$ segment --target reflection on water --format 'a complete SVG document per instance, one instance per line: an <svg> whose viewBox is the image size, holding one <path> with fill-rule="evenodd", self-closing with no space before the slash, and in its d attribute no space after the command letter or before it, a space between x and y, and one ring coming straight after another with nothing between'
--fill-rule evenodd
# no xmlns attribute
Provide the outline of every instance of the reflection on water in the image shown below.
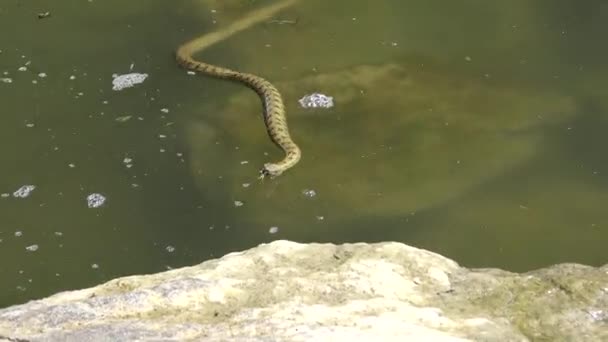
<svg viewBox="0 0 608 342"><path fill-rule="evenodd" d="M442 253L468 266L490 266L522 271L559 262L605 263L608 222L605 212L608 161L602 148L606 143L605 44L598 44L607 32L608 12L602 1L513 1L506 3L385 0L380 2L303 0L280 15L214 46L198 58L262 75L275 82L285 95L292 134L305 153L301 163L276 180L260 182L255 178L261 163L282 157L265 135L257 95L239 85L189 75L175 65L171 52L183 41L228 24L265 2L199 0L145 3L110 0L102 2L3 2L0 6L0 95L3 108L2 143L3 171L0 185L0 253L0 307L60 291L87 286L122 275L152 272L191 264L275 239L342 242L396 240ZM302 109L296 100L315 91L334 97L335 106L328 109ZM112 90L112 74L148 73L143 84L118 92ZM25 184L36 186L25 198L12 194ZM103 205L88 207L92 193L104 197ZM37 14L49 11L51 16L39 20Z"/></svg>

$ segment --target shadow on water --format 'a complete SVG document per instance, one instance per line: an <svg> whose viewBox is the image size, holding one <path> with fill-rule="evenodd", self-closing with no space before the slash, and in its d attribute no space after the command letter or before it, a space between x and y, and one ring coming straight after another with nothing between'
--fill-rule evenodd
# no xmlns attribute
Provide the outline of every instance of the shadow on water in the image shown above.
<svg viewBox="0 0 608 342"><path fill-rule="evenodd" d="M602 152L608 141L605 133L608 128L608 122L605 108L589 104L581 115L569 122L545 128L547 139L541 153L537 157L501 176L484 183L455 199L424 210L394 217L368 217L343 224L351 228L353 233L345 239L342 235L327 236L328 241L339 242L377 242L389 240L400 241L450 256L466 267L498 267L522 272L556 263L573 262L594 265L603 265L606 261L605 239L608 222L605 212L605 204L608 199L608 180L600 175L608 168L608 157Z"/></svg>
<svg viewBox="0 0 608 342"><path fill-rule="evenodd" d="M606 109L590 105L583 109L585 113L564 124L550 126L545 129L546 139L543 148L536 158L504 175L487 182L457 199L437 207L419 212L403 226L413 228L406 242L424 248L431 248L435 251L454 258L467 267L499 267L517 271L525 271L555 263L572 262L594 265L604 265L607 255L604 243L608 226L604 203L608 200L608 182L603 174L608 167L608 159L602 149L608 142L605 132L608 127Z"/></svg>

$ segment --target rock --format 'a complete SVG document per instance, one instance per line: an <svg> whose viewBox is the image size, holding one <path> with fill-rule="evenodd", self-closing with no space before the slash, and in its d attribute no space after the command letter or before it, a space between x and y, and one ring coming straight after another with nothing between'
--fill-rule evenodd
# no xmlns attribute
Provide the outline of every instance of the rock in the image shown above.
<svg viewBox="0 0 608 342"><path fill-rule="evenodd" d="M467 269L438 254L393 242L370 244L302 244L286 241L276 241L242 252L234 253L197 265L156 274L119 278L93 288L60 293L44 299L0 310L0 340L15 341L128 341L141 340L168 341L343 341L511 341L548 340L555 341L599 341L608 339L608 265L598 268L574 264L563 264L523 274L517 274L495 269Z"/></svg>
<svg viewBox="0 0 608 342"><path fill-rule="evenodd" d="M303 152L302 160L289 174L287 182L278 181L272 191L246 191L240 185L257 176L257 168L265 162L283 157L267 137L262 123L260 99L248 88L229 99L223 108L199 110L214 114L213 118L193 119L185 125L190 166L195 181L202 194L214 194L210 201L217 201L217 194L227 194L228 199L238 198L253 204L239 214L244 220L261 224L273 224L283 222L309 222L313 210L341 221L352 220L354 213L360 217L399 217L431 208L457 198L472 189L516 168L537 156L546 138L545 127L569 121L579 113L578 103L573 97L550 89L537 89L460 72L426 58L417 58L376 65L361 65L325 73L313 73L294 81L275 84L284 96L291 133ZM323 204L310 211L299 210L296 214L284 206L298 200L301 190L313 186ZM329 109L303 109L298 102L301 96L318 91L334 98L335 106ZM237 160L250 159L250 167L235 167ZM214 131L213 139L221 144L215 144L204 131ZM218 176L222 176L223 184L216 185ZM199 130L205 120L207 129ZM235 144L242 148L235 152ZM313 229L306 224L306 231Z"/></svg>

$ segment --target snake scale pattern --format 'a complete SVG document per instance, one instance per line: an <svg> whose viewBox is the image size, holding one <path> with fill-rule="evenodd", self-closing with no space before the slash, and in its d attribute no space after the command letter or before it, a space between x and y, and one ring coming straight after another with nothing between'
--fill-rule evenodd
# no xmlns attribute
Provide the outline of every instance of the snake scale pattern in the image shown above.
<svg viewBox="0 0 608 342"><path fill-rule="evenodd" d="M265 163L260 172L260 178L275 177L297 164L301 157L301 151L292 139L288 128L283 101L279 91L268 81L256 75L244 73L202 62L194 59L193 55L214 44L265 19L279 11L293 4L299 0L285 0L273 5L254 11L242 19L230 25L226 29L201 36L178 47L176 54L176 59L179 65L187 69L218 78L240 82L256 92L262 101L264 122L270 139L285 153L284 159L274 163Z"/></svg>

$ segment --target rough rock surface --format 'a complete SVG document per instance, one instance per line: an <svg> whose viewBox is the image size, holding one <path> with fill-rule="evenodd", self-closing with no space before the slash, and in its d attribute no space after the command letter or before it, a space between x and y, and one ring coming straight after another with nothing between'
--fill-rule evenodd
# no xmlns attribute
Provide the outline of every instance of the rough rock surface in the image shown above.
<svg viewBox="0 0 608 342"><path fill-rule="evenodd" d="M0 341L366 341L608 341L608 265L598 268L572 264L563 264L523 274L517 274L494 269L466 269L451 260L434 253L397 243L357 244L301 244L285 241L277 241L242 252L234 253L194 266L151 275L125 277L88 289L60 293L44 299L0 310Z"/></svg>

